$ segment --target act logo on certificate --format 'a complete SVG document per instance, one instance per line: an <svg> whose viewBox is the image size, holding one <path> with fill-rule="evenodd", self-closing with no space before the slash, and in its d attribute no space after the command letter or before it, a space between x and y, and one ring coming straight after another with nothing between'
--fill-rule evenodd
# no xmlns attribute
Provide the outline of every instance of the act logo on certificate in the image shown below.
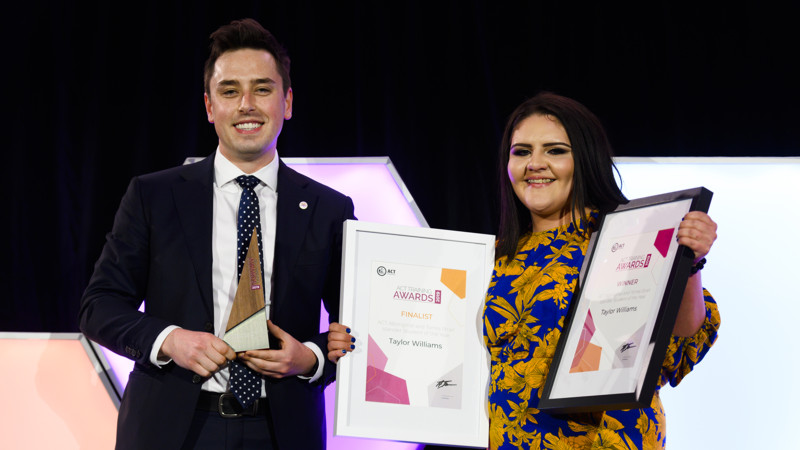
<svg viewBox="0 0 800 450"><path fill-rule="evenodd" d="M461 409L464 351L462 337L466 319L466 270L432 267L373 261L370 279L370 330L367 354L366 401L409 405Z"/></svg>

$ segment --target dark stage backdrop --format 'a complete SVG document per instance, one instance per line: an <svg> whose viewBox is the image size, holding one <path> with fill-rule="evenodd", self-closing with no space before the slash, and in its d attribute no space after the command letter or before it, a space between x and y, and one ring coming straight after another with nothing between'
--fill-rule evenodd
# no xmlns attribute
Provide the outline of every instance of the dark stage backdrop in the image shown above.
<svg viewBox="0 0 800 450"><path fill-rule="evenodd" d="M103 2L93 5L31 0L4 7L2 22L3 43L4 205L3 287L0 331L76 332L78 304L130 177L180 164L188 156L205 156L215 149L216 138L203 109L201 73L210 33L220 25L247 15L260 21L287 46L293 61L294 117L286 124L278 146L282 157L390 156L432 227L495 234L496 151L504 119L519 102L543 89L577 98L604 121L619 156L796 156L800 147L797 79L798 26L789 8L777 9L763 3L719 8L694 4L689 8L662 1L623 7L600 2L582 8L563 2L452 1L448 2L226 2L201 0L179 4L165 1Z"/></svg>

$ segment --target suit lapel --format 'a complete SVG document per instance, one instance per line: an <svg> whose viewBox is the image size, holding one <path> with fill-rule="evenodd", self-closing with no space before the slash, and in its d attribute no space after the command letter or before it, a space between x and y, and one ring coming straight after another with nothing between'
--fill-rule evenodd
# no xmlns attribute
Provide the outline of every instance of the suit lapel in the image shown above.
<svg viewBox="0 0 800 450"><path fill-rule="evenodd" d="M196 276L199 290L205 307L210 317L213 317L212 278L212 252L213 202L213 164L215 153L199 162L184 166L181 174L184 181L176 183L172 190L180 222L180 226L183 232Z"/></svg>
<svg viewBox="0 0 800 450"><path fill-rule="evenodd" d="M297 262L316 204L317 196L310 193L305 189L308 183L306 179L280 161L278 176L278 192L275 254L274 259L276 270L275 290L273 310L271 314L275 314L286 303L285 298L288 280L284 277L290 277Z"/></svg>

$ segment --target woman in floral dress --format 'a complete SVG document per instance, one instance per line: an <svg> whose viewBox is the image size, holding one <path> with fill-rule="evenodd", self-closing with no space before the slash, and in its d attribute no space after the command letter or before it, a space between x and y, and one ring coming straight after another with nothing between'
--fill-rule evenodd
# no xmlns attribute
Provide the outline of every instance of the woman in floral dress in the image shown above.
<svg viewBox="0 0 800 450"><path fill-rule="evenodd" d="M542 93L526 101L513 112L506 126L500 150L500 187L501 213L495 266L484 309L484 339L491 355L491 383L489 393L490 449L659 449L665 446L665 417L657 389L650 406L646 408L571 415L551 415L536 409L562 330L591 234L601 215L627 201L614 180L611 148L600 121L579 102L550 93ZM657 386L669 383L674 387L702 359L715 340L720 321L715 301L701 286L700 268L716 237L716 225L705 213L694 211L684 217L677 234L678 243L693 249L697 271L689 278Z"/></svg>

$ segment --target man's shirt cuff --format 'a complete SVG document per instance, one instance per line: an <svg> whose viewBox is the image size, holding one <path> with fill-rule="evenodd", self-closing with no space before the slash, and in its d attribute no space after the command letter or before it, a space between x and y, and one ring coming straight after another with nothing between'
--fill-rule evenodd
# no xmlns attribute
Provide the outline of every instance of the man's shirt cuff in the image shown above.
<svg viewBox="0 0 800 450"><path fill-rule="evenodd" d="M303 342L304 346L305 345L313 351L317 359L317 368L315 372L311 377L300 375L297 377L304 380L308 380L309 383L313 383L320 378L323 370L324 362L324 356L322 352L318 346L313 342Z"/></svg>
<svg viewBox="0 0 800 450"><path fill-rule="evenodd" d="M172 359L166 357L160 360L158 358L158 354L160 350L162 345L169 333L176 329L181 328L177 326L172 325L167 327L159 334L154 342L151 350L149 359L152 364L157 367L160 368L166 365L172 361Z"/></svg>

